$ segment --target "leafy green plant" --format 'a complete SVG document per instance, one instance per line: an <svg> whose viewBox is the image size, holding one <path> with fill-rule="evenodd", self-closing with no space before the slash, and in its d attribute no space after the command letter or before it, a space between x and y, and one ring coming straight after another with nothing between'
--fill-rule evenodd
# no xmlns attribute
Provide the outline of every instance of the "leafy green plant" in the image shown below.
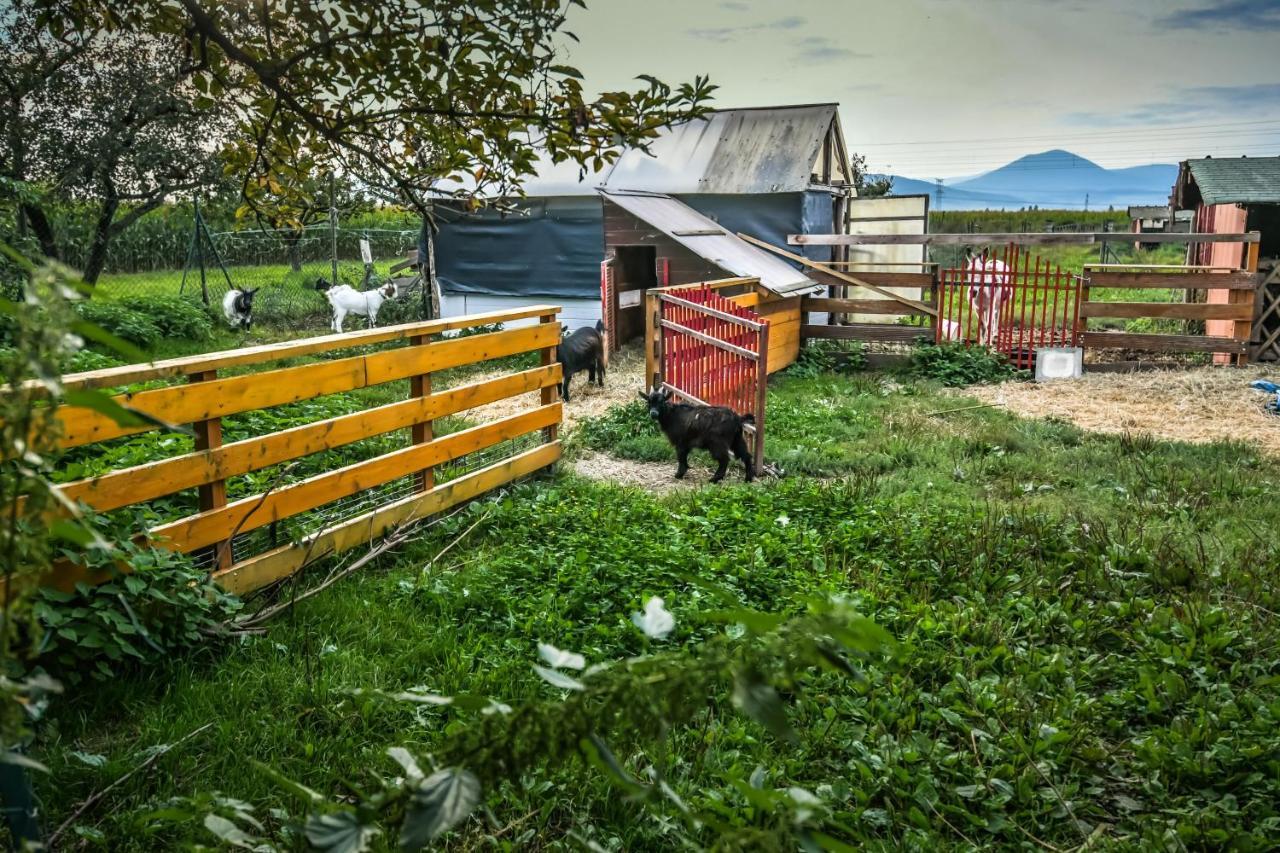
<svg viewBox="0 0 1280 853"><path fill-rule="evenodd" d="M197 301L180 297L164 297L148 296L123 299L118 304L147 316L159 329L163 337L193 340L207 340L212 332L212 322L209 312Z"/></svg>
<svg viewBox="0 0 1280 853"><path fill-rule="evenodd" d="M142 347L152 347L164 336L161 327L150 315L117 303L94 300L80 302L75 309L84 321L95 325L120 338Z"/></svg>
<svg viewBox="0 0 1280 853"><path fill-rule="evenodd" d="M240 606L239 600L221 589L185 555L131 542L128 530L113 530L98 522L103 540L119 542L111 548L67 554L69 562L113 575L107 582L98 585L78 584L72 593L42 587L33 608L42 628L35 661L67 683L76 684L86 677L100 680L119 675L124 665L154 663L206 641Z"/></svg>
<svg viewBox="0 0 1280 853"><path fill-rule="evenodd" d="M962 387L967 385L999 383L1015 376L1017 372L1003 356L981 346L970 346L963 343L922 344L912 349L907 373L917 378L935 380L948 387Z"/></svg>
<svg viewBox="0 0 1280 853"><path fill-rule="evenodd" d="M795 362L787 368L788 375L800 378L812 378L831 372L851 373L866 369L866 356L860 343L817 339L808 341L802 346Z"/></svg>

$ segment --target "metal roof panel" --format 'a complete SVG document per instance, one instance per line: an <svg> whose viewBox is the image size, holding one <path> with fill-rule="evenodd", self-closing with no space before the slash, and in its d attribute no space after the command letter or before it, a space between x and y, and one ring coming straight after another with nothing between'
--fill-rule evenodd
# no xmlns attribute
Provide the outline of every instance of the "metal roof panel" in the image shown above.
<svg viewBox="0 0 1280 853"><path fill-rule="evenodd" d="M666 195L602 190L605 198L658 229L694 253L737 276L758 278L762 286L778 295L788 296L820 292L823 288L781 259L747 243L712 220L677 200Z"/></svg>

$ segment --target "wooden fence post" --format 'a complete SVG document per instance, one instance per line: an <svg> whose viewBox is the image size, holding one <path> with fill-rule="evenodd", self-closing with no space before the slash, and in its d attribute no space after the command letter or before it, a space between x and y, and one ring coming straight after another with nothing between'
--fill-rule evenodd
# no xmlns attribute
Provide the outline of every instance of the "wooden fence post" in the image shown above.
<svg viewBox="0 0 1280 853"><path fill-rule="evenodd" d="M560 386L558 384L541 388L541 405L546 406L559 400ZM557 363L557 346L548 346L541 350L540 362L542 366L549 366ZM544 443L551 443L557 440L558 434L558 425L551 425L543 429ZM557 314L545 314L540 317L540 324L557 322Z"/></svg>
<svg viewBox="0 0 1280 853"><path fill-rule="evenodd" d="M769 339L769 321L763 320L758 336L758 353L756 365L757 375L757 388L755 438L755 467L757 475L763 472L765 443L764 442L765 419L768 373Z"/></svg>
<svg viewBox="0 0 1280 853"><path fill-rule="evenodd" d="M410 398L428 398L432 392L432 377L429 373L414 376L410 378ZM411 443L415 445L429 443L434 439L433 420L429 419L414 424L411 428ZM422 492L435 488L434 467L430 467L415 473L415 491ZM408 339L411 347L426 344L429 339L424 336L415 336Z"/></svg>
<svg viewBox="0 0 1280 853"><path fill-rule="evenodd" d="M1236 356L1236 366L1244 366L1249 362L1248 343L1252 337L1253 327L1253 320L1236 321L1233 327L1233 337L1246 343L1245 352ZM1229 304L1246 304L1253 308L1257 306L1258 287L1248 290L1230 291L1228 297ZM1254 242L1246 245L1245 262L1245 271L1256 275L1257 271L1260 252L1260 243ZM1255 310L1250 312L1251 317L1256 314Z"/></svg>
<svg viewBox="0 0 1280 853"><path fill-rule="evenodd" d="M651 392L657 385L657 377L661 355L661 330L658 324L659 299L657 295L650 291L645 292L645 337L644 341L645 361L645 392Z"/></svg>
<svg viewBox="0 0 1280 853"><path fill-rule="evenodd" d="M222 425L219 416L205 420L192 423L195 439L194 446L197 451L206 451L218 448L222 445ZM225 507L227 503L225 479L219 479L198 487L199 511L204 512ZM233 561L232 540L226 540L215 543L212 548L216 570L221 571L230 567ZM189 383L213 381L217 378L216 370L190 374Z"/></svg>

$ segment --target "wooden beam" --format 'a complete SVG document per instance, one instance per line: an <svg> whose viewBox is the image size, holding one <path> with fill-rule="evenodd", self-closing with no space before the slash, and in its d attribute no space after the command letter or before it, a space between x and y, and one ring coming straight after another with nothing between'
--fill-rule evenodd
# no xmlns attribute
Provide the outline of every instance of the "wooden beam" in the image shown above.
<svg viewBox="0 0 1280 853"><path fill-rule="evenodd" d="M1247 350L1247 342L1229 338L1187 335L1143 334L1112 332L1085 332L1080 335L1081 345L1087 348L1101 348L1132 349L1157 352L1199 352L1241 354Z"/></svg>
<svg viewBox="0 0 1280 853"><path fill-rule="evenodd" d="M887 323L881 324L869 323L842 325L802 325L801 330L802 338L872 341L900 343L912 343L922 338L929 340L934 339L934 330L930 328Z"/></svg>
<svg viewBox="0 0 1280 853"><path fill-rule="evenodd" d="M819 297L806 297L803 303L802 312L852 313L888 315L893 316L928 316L916 309L909 308L896 301L884 299L843 299Z"/></svg>
<svg viewBox="0 0 1280 853"><path fill-rule="evenodd" d="M70 502L82 501L98 512L109 511L258 470L294 459L393 431L557 384L563 377L558 363L521 372L467 384L426 396L384 405L193 453L134 466L57 487ZM201 504L202 511L215 507Z"/></svg>
<svg viewBox="0 0 1280 853"><path fill-rule="evenodd" d="M150 532L158 545L185 553L228 538L233 532L246 533L282 519L323 506L341 498L384 484L404 475L455 459L507 440L561 422L561 404L555 403L457 432L425 444L412 446L317 475L264 495L253 495L228 504L225 508L192 516L154 528Z"/></svg>
<svg viewBox="0 0 1280 853"><path fill-rule="evenodd" d="M214 380L191 385L162 388L114 398L121 404L145 413L165 423L184 424L276 406L406 378L415 375L539 349L559 339L559 329L554 323L431 342L418 346ZM73 447L146 431L156 427L123 427L110 418L88 408L62 407L57 415L61 423L60 447Z"/></svg>
<svg viewBox="0 0 1280 853"><path fill-rule="evenodd" d="M303 567L309 553L313 559L318 555L340 553L366 544L399 525L436 514L555 463L561 457L561 444L557 442L540 446L463 476L425 492L419 493L313 534L300 543L281 547L243 561L214 576L214 580L230 592L243 595L287 578Z"/></svg>
<svg viewBox="0 0 1280 853"><path fill-rule="evenodd" d="M1088 318L1159 318L1201 320L1252 320L1253 304L1168 303L1110 302L1089 302L1079 304L1080 316Z"/></svg>
<svg viewBox="0 0 1280 853"><path fill-rule="evenodd" d="M922 302L897 294L850 274L824 268L820 264L802 256L792 253L746 234L738 233L739 237L752 244L810 268L818 270L845 283L862 287L921 311L931 316L937 316L937 310Z"/></svg>
<svg viewBox="0 0 1280 853"><path fill-rule="evenodd" d="M763 357L747 349L733 345L709 335L702 333L668 320L659 320L660 326L692 337L714 347L730 352L751 360L756 361Z"/></svg>
<svg viewBox="0 0 1280 853"><path fill-rule="evenodd" d="M956 245L1015 244L1023 245L1086 244L1113 242L1134 242L1135 235L1130 232L1066 232L1024 233L1007 233L887 234L796 234L787 236L788 245ZM1165 243L1257 243L1261 240L1258 232L1234 234L1196 234L1154 233L1142 235L1142 242Z"/></svg>
<svg viewBox="0 0 1280 853"><path fill-rule="evenodd" d="M1086 273L1087 283L1091 288L1162 289L1175 289L1190 290L1195 289L1218 290L1254 290L1258 285L1258 276L1249 272L1212 273L1191 272L1187 273L1111 272L1095 271Z"/></svg>

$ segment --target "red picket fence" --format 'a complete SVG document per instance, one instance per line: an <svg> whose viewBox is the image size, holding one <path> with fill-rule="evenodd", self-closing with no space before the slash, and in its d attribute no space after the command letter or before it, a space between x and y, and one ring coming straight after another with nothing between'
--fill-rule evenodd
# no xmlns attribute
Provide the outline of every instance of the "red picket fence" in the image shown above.
<svg viewBox="0 0 1280 853"><path fill-rule="evenodd" d="M1003 252L975 258L964 267L940 269L939 273L938 318L935 328L937 342L956 341L987 346L1007 356L1012 364L1022 369L1034 366L1035 350L1042 347L1076 347L1081 287L1081 279L1011 243Z"/></svg>
<svg viewBox="0 0 1280 853"><path fill-rule="evenodd" d="M769 323L753 311L738 305L707 287L655 291L661 335L660 382L678 397L693 403L728 407L741 414L753 414L755 419L753 452L758 471L763 463L768 341Z"/></svg>

